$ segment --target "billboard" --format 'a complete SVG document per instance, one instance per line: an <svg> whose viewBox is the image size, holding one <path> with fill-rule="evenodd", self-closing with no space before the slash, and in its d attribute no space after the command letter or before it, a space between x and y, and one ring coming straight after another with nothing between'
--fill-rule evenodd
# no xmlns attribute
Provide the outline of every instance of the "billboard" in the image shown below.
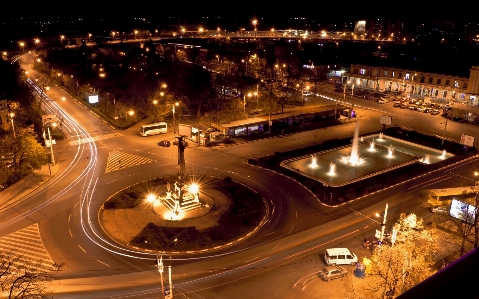
<svg viewBox="0 0 479 299"><path fill-rule="evenodd" d="M465 146L473 147L474 145L474 143L475 137L469 135L463 134L461 136L460 144L467 145Z"/></svg>
<svg viewBox="0 0 479 299"><path fill-rule="evenodd" d="M460 201L456 199L453 199L451 203L450 212L449 212L451 216L463 221L470 223L474 223L475 215L476 211L476 207L473 206Z"/></svg>
<svg viewBox="0 0 479 299"><path fill-rule="evenodd" d="M90 96L89 97L89 102L90 104L97 103L98 101L98 95L92 95Z"/></svg>
<svg viewBox="0 0 479 299"><path fill-rule="evenodd" d="M392 117L390 116L386 116L384 115L380 117L380 124L385 125L391 125L392 121Z"/></svg>

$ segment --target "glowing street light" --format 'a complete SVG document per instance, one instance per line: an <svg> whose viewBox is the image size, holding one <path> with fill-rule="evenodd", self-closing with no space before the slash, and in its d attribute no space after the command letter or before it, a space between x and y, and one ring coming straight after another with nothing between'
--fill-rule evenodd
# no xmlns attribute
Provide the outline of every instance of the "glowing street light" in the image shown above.
<svg viewBox="0 0 479 299"><path fill-rule="evenodd" d="M152 194L148 194L146 198L146 199L149 203L153 203L155 202L157 198L156 195Z"/></svg>
<svg viewBox="0 0 479 299"><path fill-rule="evenodd" d="M16 134L15 131L13 117L14 119L15 114L13 112L9 114L12 126L12 129L14 138L16 138Z"/></svg>

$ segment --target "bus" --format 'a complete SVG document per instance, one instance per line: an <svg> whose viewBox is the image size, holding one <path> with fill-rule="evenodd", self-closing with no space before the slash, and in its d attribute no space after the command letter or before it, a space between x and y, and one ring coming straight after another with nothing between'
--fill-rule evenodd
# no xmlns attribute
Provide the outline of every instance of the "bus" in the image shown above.
<svg viewBox="0 0 479 299"><path fill-rule="evenodd" d="M163 134L167 133L167 123L165 122L160 122L158 123L143 125L140 127L140 135L143 136L147 136L154 135Z"/></svg>

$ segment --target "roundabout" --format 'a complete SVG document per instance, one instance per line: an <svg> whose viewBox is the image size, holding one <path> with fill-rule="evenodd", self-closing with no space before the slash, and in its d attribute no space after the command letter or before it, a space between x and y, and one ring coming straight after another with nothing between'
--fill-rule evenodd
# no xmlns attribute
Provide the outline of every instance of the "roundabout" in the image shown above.
<svg viewBox="0 0 479 299"><path fill-rule="evenodd" d="M210 182L201 187L194 183L186 183L170 178L158 178L127 187L107 198L99 212L98 217L101 228L110 238L120 245L135 250L151 252L163 251L167 249L176 252L183 252L193 253L197 251L203 252L228 247L254 234L265 223L268 207L265 201L259 194L248 188L227 178Z"/></svg>

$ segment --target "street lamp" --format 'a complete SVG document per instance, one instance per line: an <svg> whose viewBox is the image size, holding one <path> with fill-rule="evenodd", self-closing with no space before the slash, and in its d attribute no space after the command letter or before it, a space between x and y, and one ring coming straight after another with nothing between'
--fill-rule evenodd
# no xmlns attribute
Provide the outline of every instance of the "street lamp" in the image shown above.
<svg viewBox="0 0 479 299"><path fill-rule="evenodd" d="M386 203L385 210L383 217L383 222L381 224L381 231L380 238L379 238L381 243L383 242L385 227L387 218L388 204L389 203ZM378 213L376 213L376 217L380 217L381 215Z"/></svg>
<svg viewBox="0 0 479 299"><path fill-rule="evenodd" d="M160 254L159 257L157 253L155 264L157 267L161 277L162 295L163 296L167 295L165 293L163 278L163 274L164 268L162 256L169 247L172 244L177 242L179 240L176 238L172 240ZM169 274L169 283L170 293L168 298L173 298L172 293L172 288L171 269L171 261L170 259ZM171 260L171 255L170 258Z"/></svg>
<svg viewBox="0 0 479 299"><path fill-rule="evenodd" d="M129 115L131 117L136 113L131 109L127 112L127 117Z"/></svg>
<svg viewBox="0 0 479 299"><path fill-rule="evenodd" d="M12 126L12 129L14 138L16 138L16 136L15 131L13 118L15 115L13 112L9 114Z"/></svg>
<svg viewBox="0 0 479 299"><path fill-rule="evenodd" d="M176 115L175 110L175 106L179 106L179 103L177 102L173 104L172 105L173 120L174 134L175 136L176 132L176 120L175 113Z"/></svg>
<svg viewBox="0 0 479 299"><path fill-rule="evenodd" d="M253 18L252 23L254 27L254 37L256 38L257 27L256 27L258 23L258 20L257 19L254 19Z"/></svg>
<svg viewBox="0 0 479 299"><path fill-rule="evenodd" d="M246 113L246 94L244 94L244 104L243 102L244 109L244 113ZM248 97L251 97L252 95L251 91L250 93L247 94Z"/></svg>
<svg viewBox="0 0 479 299"><path fill-rule="evenodd" d="M445 125L444 128L444 129L441 145L445 144L444 143L444 142L446 131L449 115L450 108L446 108L444 109L445 111L446 121L444 123L440 123Z"/></svg>

